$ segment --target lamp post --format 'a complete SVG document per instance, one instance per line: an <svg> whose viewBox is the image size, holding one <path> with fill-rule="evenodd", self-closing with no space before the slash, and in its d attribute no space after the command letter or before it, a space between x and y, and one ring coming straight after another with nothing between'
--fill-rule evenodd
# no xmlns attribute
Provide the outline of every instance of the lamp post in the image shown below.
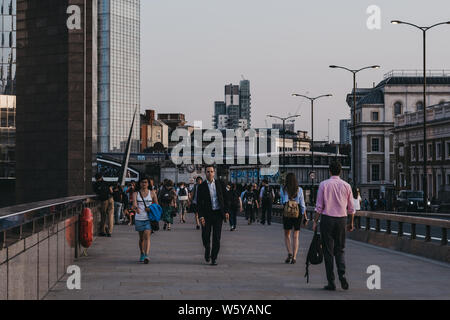
<svg viewBox="0 0 450 320"><path fill-rule="evenodd" d="M292 96L304 98L310 100L311 104L311 134L312 138L311 151L312 167L310 176L311 180L311 202L313 203L315 202L314 189L315 172L314 171L314 104L315 100L316 100L327 97L332 97L332 94L323 95L316 97L310 97L303 95L297 94L293 94Z"/></svg>
<svg viewBox="0 0 450 320"><path fill-rule="evenodd" d="M426 65L426 37L427 31L435 27L446 24L450 24L450 21L438 23L428 27L422 27L408 22L404 22L399 20L394 20L390 22L393 24L403 24L411 26L416 28L422 31L423 37L423 76L424 80L423 97L423 110L424 114L423 129L423 160L423 184L424 196L423 200L424 204L424 208L425 214L428 210L428 199L427 162L427 130L427 92L427 88Z"/></svg>
<svg viewBox="0 0 450 320"><path fill-rule="evenodd" d="M341 66L331 65L330 68L338 69L342 69L351 72L353 75L353 108L352 112L353 122L353 126L352 149L352 157L353 161L352 170L353 185L356 189L357 186L356 171L356 124L357 120L356 117L356 92L357 86L356 77L357 73L367 69L377 69L381 67L377 65L370 66L359 69L351 69Z"/></svg>
<svg viewBox="0 0 450 320"><path fill-rule="evenodd" d="M283 118L281 117L271 115L267 115L267 117L272 118L274 118L282 121L283 125L283 150L282 169L283 167L282 173L284 173L286 172L285 155L285 145L286 121L292 119L300 117L300 115L296 115Z"/></svg>

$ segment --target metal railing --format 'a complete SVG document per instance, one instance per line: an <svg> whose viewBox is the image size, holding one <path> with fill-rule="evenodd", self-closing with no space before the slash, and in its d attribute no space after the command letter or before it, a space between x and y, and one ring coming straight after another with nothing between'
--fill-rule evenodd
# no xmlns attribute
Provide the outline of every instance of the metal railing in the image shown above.
<svg viewBox="0 0 450 320"><path fill-rule="evenodd" d="M448 245L448 235L447 230L450 229L450 220L420 217L388 213L366 212L361 211L356 214L357 218L355 224L355 229L363 229L367 231L374 231L379 233L383 232L388 235L392 234L393 223L397 223L397 236L400 238L405 236L404 228L407 223L411 229L409 236L411 240L417 240L417 226L425 226L425 231L424 242L431 242L432 238L431 233L431 228L434 227L441 229L441 245ZM385 222L386 227L383 231L381 227L382 222ZM365 219L365 224L362 228L361 219ZM372 220L375 221L375 227L372 229Z"/></svg>
<svg viewBox="0 0 450 320"><path fill-rule="evenodd" d="M384 79L387 79L393 77L423 77L423 70L405 69L396 69L389 72L384 75ZM431 69L426 72L427 77L450 77L450 70L446 69Z"/></svg>
<svg viewBox="0 0 450 320"><path fill-rule="evenodd" d="M92 208L96 206L95 196L80 196L27 204L4 208L0 209L0 250L9 246L30 236L70 218L80 214L83 208L87 207Z"/></svg>

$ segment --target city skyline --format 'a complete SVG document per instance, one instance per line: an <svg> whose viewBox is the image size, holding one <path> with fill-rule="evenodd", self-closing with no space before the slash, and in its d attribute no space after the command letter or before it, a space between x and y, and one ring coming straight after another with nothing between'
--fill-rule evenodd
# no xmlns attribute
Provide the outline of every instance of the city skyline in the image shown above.
<svg viewBox="0 0 450 320"><path fill-rule="evenodd" d="M309 103L292 99L290 93L319 94L324 90L334 94L334 98L316 105L317 121L324 117L329 118L332 110L330 134L330 140L339 141L339 120L349 118L351 113L345 101L352 86L351 74L329 70L329 64L345 65L354 68L375 64L381 65L380 70L369 70L358 75L358 88L369 88L383 80L383 75L394 69L421 69L421 37L416 31L389 24L392 19L407 19L423 25L448 20L450 4L444 1L434 1L434 10L428 10L430 5L416 1L398 1L394 3L384 0L373 2L352 1L343 15L340 4L328 1L326 6L311 3L306 11L299 2L287 0L281 2L253 1L212 4L202 0L185 3L180 1L164 2L142 2L142 107L155 107L162 112L177 112L189 109L188 122L200 120L209 128L213 106L210 102L221 100L223 83L231 83L241 75L252 81L252 127L271 127L271 120L266 124L266 117L274 108L283 114L293 114L297 112L302 116L296 123L296 130L311 131ZM450 69L446 58L450 51L450 45L439 40L450 34L450 28L443 28L429 33L428 48L429 69ZM373 3L381 8L381 30L369 30L366 25L370 15L365 11ZM316 126L316 136L323 141L328 135L328 126ZM357 38L353 53L348 50ZM232 24L225 20L232 13ZM230 41L221 41L231 34Z"/></svg>

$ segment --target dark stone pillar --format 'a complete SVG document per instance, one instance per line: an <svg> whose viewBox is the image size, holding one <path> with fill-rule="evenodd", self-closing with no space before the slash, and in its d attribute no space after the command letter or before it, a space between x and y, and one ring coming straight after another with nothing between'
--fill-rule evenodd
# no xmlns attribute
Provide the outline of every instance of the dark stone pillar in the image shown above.
<svg viewBox="0 0 450 320"><path fill-rule="evenodd" d="M18 203L22 203L91 193L92 165L92 141L96 127L92 125L93 113L97 113L96 102L96 76L97 72L96 57L97 21L95 0L17 0L17 143L16 147L17 169L17 177L16 194ZM67 23L69 16L66 11L70 5L78 5L81 10L81 30L68 30Z"/></svg>

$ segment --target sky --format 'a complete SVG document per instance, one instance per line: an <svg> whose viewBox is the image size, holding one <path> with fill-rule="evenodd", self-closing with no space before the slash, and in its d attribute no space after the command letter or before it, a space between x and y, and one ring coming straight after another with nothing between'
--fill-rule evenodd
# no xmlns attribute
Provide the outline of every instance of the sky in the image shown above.
<svg viewBox="0 0 450 320"><path fill-rule="evenodd" d="M328 119L330 119L330 140L339 141L339 119L350 118L350 110L345 101L353 86L351 73L341 70L329 69L330 64L340 65L355 69L371 65L381 65L380 70L366 70L358 75L358 87L371 87L383 80L384 74L394 69L422 69L422 36L419 30L403 25L392 25L389 21L397 19L425 26L450 20L450 0L420 0L320 0L314 1L282 0L142 0L141 5L141 109L154 109L159 113L185 113L189 124L202 120L206 129L211 127L215 101L224 101L224 86L231 83L236 84L243 78L251 81L252 105L252 127L260 128L269 126L273 123L266 115L287 116L297 114L302 115L296 122L296 130L311 131L311 109L309 101L291 97L292 93L311 95L333 94L333 97L317 101L314 110L316 140L328 140ZM429 69L450 69L450 26L445 25L429 31L427 48ZM367 26L367 21L371 16L366 10L373 5L380 7L381 29L370 30Z"/></svg>

